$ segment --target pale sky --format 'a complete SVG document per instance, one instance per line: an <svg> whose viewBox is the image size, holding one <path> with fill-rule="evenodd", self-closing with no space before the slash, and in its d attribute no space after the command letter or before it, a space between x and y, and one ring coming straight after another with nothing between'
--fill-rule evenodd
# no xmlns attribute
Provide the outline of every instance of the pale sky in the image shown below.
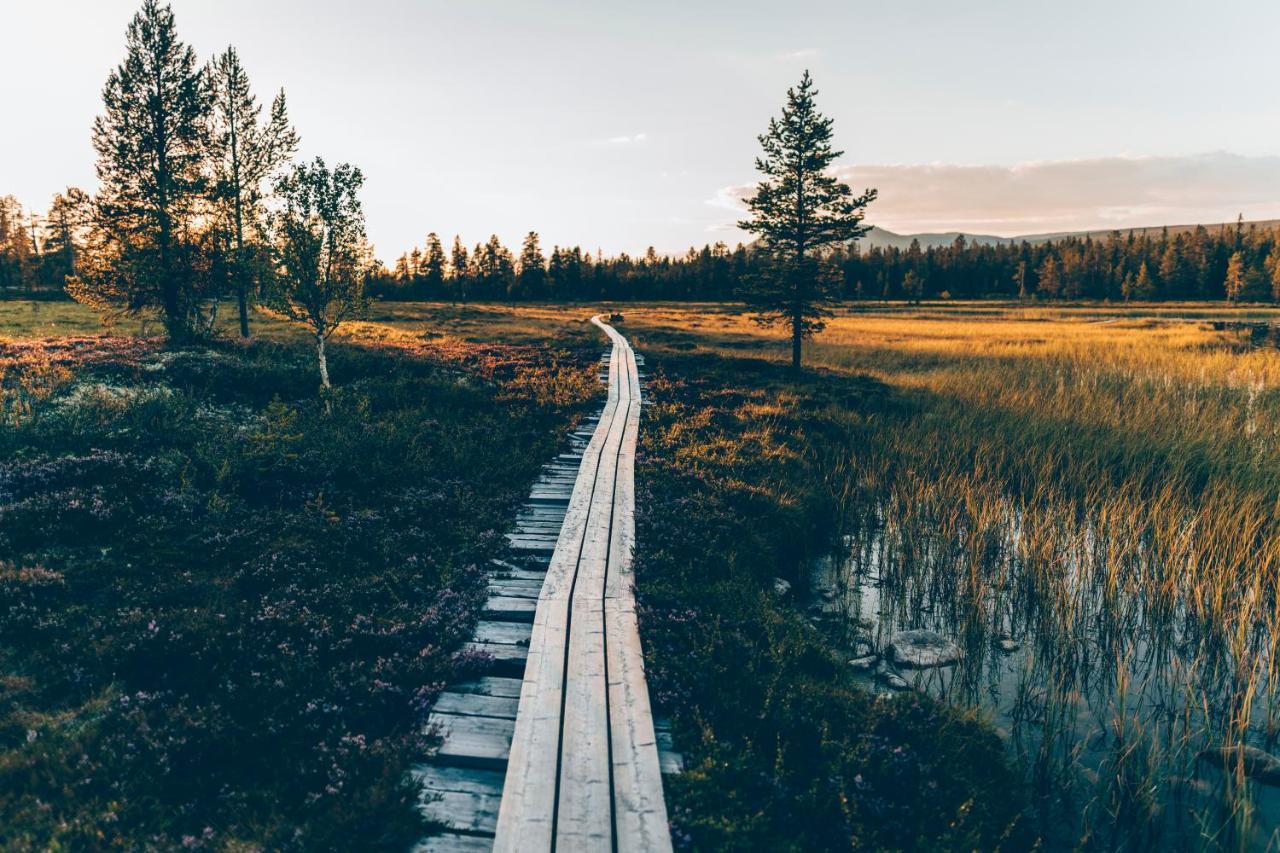
<svg viewBox="0 0 1280 853"><path fill-rule="evenodd" d="M650 244L667 253L719 239L737 243L735 202L753 181L756 139L806 66L818 81L820 108L834 118L842 171L859 191L868 184L881 190L867 221L898 232L958 230L1006 235L1033 232L1280 216L1280 3L1275 0L1076 0L817 2L509 2L410 2L406 0L172 0L180 34L205 58L235 43L261 101L284 86L305 155L352 162L366 173L364 199L370 236L386 263L433 231L474 244L495 232L513 249L527 230L539 230L547 250L555 243L638 253ZM140 0L3 0L0 29L0 189L41 210L67 184L93 189L90 132L106 75L124 56L124 31Z"/></svg>

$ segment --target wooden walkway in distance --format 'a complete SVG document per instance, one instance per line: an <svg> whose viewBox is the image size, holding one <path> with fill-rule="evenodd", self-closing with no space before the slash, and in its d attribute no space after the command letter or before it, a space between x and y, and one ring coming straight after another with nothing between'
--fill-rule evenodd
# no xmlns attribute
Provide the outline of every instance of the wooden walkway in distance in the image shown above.
<svg viewBox="0 0 1280 853"><path fill-rule="evenodd" d="M418 844L417 851L669 851L671 846L660 773L680 771L682 762L671 746L669 729L651 716L635 614L631 569L634 540L634 461L641 403L640 360L622 335L596 317L591 320L609 336L612 345L601 364L610 391L602 411L570 435L570 449L546 465L509 538L518 559L495 564L488 602L471 647L494 655L494 674L449 689L438 700L430 722L441 734L441 746L431 764L415 769L425 788L424 812L447 830Z"/></svg>

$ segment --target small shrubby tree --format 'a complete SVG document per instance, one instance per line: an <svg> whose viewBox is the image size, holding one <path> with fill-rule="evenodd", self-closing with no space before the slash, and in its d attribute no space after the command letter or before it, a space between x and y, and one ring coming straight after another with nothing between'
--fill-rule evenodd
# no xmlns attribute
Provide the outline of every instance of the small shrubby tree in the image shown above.
<svg viewBox="0 0 1280 853"><path fill-rule="evenodd" d="M274 183L280 208L270 217L276 270L271 302L276 309L307 326L315 340L321 384L325 389L331 387L325 347L327 339L344 321L361 314L365 308L364 284L369 264L362 207L357 195L364 181L359 169L343 163L330 170L320 157L310 164L297 164Z"/></svg>
<svg viewBox="0 0 1280 853"><path fill-rule="evenodd" d="M843 153L831 147L833 121L816 110L814 83L806 70L798 87L790 89L781 116L770 120L768 131L758 138L765 154L756 160L756 169L765 176L747 202L752 217L739 223L739 227L759 235L760 243L770 262L765 270L743 294L761 312L757 320L764 324L782 324L790 326L793 370L800 370L802 340L823 329L839 278L826 270L819 252L830 246L856 240L869 229L861 224L866 206L876 198L876 190L870 189L855 197L849 186L827 172L830 166Z"/></svg>

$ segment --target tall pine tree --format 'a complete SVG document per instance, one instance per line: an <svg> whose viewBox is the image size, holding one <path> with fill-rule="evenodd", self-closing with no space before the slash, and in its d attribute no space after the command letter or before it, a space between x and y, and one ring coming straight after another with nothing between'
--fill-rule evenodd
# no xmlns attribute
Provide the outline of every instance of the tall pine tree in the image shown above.
<svg viewBox="0 0 1280 853"><path fill-rule="evenodd" d="M855 240L869 229L861 224L866 206L876 198L876 189L867 189L860 197L827 171L842 153L831 146L833 120L818 112L814 99L817 93L807 70L798 87L790 88L780 117L771 119L767 132L758 138L765 154L756 160L756 169L765 176L747 203L752 217L739 223L739 227L759 235L761 245L771 258L770 268L743 293L760 311L759 321L766 324L784 324L790 327L793 369L800 370L803 339L824 328L836 280L825 273L819 253L825 247Z"/></svg>
<svg viewBox="0 0 1280 853"><path fill-rule="evenodd" d="M171 341L185 340L197 331L202 293L199 255L208 244L197 231L206 198L205 166L208 147L209 90L193 50L178 38L172 10L154 0L146 0L127 28L125 59L109 76L103 92L104 112L94 121L93 138L100 189L95 201L95 258L81 277L68 283L72 294L92 303L119 308L131 313L158 308Z"/></svg>
<svg viewBox="0 0 1280 853"><path fill-rule="evenodd" d="M539 237L536 232L530 231L523 241L519 262L517 285L519 298L528 299L539 299L544 296L547 277L546 260L541 250Z"/></svg>
<svg viewBox="0 0 1280 853"><path fill-rule="evenodd" d="M246 242L246 231L261 225L264 182L293 156L298 146L298 136L289 123L283 89L274 98L266 122L261 120L261 108L251 91L249 81L234 47L230 47L212 61L207 72L213 93L212 125L210 143L215 196L231 233L234 248L233 275L239 315L240 334L245 338L249 336L248 303L252 271L255 265L250 257L251 248Z"/></svg>
<svg viewBox="0 0 1280 853"><path fill-rule="evenodd" d="M434 231L427 235L421 273L423 287L428 298L438 298L443 293L447 262L440 238Z"/></svg>

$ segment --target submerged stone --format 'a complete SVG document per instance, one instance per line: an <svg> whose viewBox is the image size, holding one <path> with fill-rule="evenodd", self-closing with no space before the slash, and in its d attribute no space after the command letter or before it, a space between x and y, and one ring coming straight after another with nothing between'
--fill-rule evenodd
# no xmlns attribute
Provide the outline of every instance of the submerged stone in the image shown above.
<svg viewBox="0 0 1280 853"><path fill-rule="evenodd" d="M894 635L888 647L889 657L898 665L916 668L926 668L953 665L960 660L960 651L955 642L933 631L927 630L909 630L900 632Z"/></svg>
<svg viewBox="0 0 1280 853"><path fill-rule="evenodd" d="M1238 762L1240 762L1245 775L1267 785L1280 786L1280 759L1254 746L1225 746L1202 750L1196 757L1228 772L1233 772Z"/></svg>
<svg viewBox="0 0 1280 853"><path fill-rule="evenodd" d="M876 670L876 674L879 681L883 684L895 690L905 690L910 688L910 684L885 661L881 661Z"/></svg>
<svg viewBox="0 0 1280 853"><path fill-rule="evenodd" d="M871 654L852 659L848 662L851 668L864 672L872 670L878 662L878 656Z"/></svg>
<svg viewBox="0 0 1280 853"><path fill-rule="evenodd" d="M781 577L773 579L773 589L776 594L781 597L787 596L791 591L792 587L791 583Z"/></svg>

